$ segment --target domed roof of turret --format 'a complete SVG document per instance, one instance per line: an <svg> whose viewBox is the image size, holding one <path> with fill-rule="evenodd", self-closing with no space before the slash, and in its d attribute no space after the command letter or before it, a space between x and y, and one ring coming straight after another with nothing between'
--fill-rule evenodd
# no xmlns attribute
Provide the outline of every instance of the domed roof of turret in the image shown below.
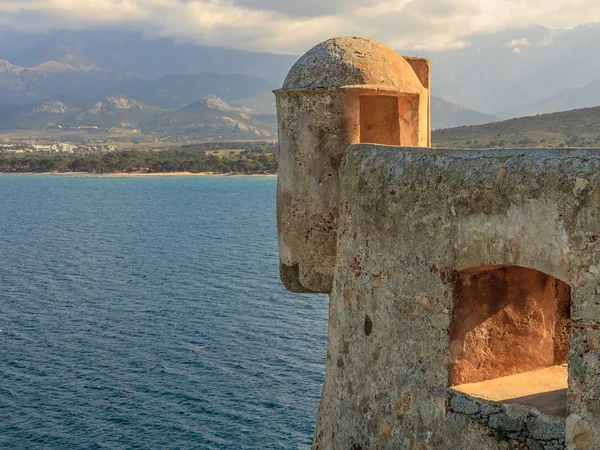
<svg viewBox="0 0 600 450"><path fill-rule="evenodd" d="M413 69L406 59L389 47L377 41L356 37L340 37L327 40L319 44L311 49L296 62L285 79L283 86L283 90L302 90L337 89L351 87L411 93L418 93L424 88Z"/></svg>

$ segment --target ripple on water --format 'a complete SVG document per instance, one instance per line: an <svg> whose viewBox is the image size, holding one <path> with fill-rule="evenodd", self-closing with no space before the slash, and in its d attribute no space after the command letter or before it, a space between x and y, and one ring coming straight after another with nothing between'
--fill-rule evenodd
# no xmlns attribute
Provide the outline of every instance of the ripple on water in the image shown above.
<svg viewBox="0 0 600 450"><path fill-rule="evenodd" d="M0 448L105 449L125 448L234 449L309 449L324 374L327 304L325 296L297 296L286 292L279 284L275 222L275 179L264 178L158 178L116 179L1 175L0 181Z"/></svg>

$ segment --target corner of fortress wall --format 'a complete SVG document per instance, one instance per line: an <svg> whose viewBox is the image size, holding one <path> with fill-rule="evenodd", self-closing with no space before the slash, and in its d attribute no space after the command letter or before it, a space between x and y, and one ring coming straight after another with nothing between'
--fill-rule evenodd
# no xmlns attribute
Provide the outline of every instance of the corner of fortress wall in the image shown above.
<svg viewBox="0 0 600 450"><path fill-rule="evenodd" d="M277 92L280 145L280 170L278 182L278 224L282 280L287 288L298 293L324 292L331 294L325 381L312 449L440 449L600 449L600 193L600 152L593 149L568 150L532 149L461 151L429 148L429 65L392 55L381 43L355 38L330 39L307 53L293 68L282 90ZM533 394L502 399L488 387L514 378ZM320 73L334 67L335 76Z"/></svg>
<svg viewBox="0 0 600 450"><path fill-rule="evenodd" d="M340 203L345 209L340 218L334 282L330 298L330 316L326 379L315 437L315 448L335 448L334 441L349 449L356 444L364 448L490 449L511 448L600 448L599 381L600 360L597 341L600 310L598 298L600 251L593 236L600 234L600 153L596 150L516 150L459 151L365 145L350 146L340 168ZM461 360L468 362L469 353L478 357L481 366L514 365L514 373L543 353L542 339L547 339L551 357L560 357L555 350L563 346L565 352L560 361L541 361L539 366L525 366L525 371L568 362L568 405L565 399L566 416L548 418L563 431L558 437L531 436L527 423L540 412L526 405L485 407L495 414L479 414L487 402L485 398L470 399L476 403L466 412L457 407L452 382L456 346L472 346ZM516 282L517 297L533 283L519 275L526 271L554 281L550 287L553 294L561 282L571 287L570 307L544 329L543 315L559 308L559 302L537 294L531 286L526 303L511 309L512 319L485 331L478 322L490 323L491 314L475 323L468 317L473 334L463 342L452 332L463 324L455 323L459 301L455 287L463 274L486 274L500 270L490 293ZM486 342L506 333L495 345L480 350L474 337L483 330L487 333ZM500 431L514 414L518 417L506 436L509 447L489 435L504 436ZM561 323L571 340L553 339L552 333ZM518 338L510 348L501 343L519 332ZM484 360L479 350L494 356ZM519 314L527 322L520 325Z"/></svg>

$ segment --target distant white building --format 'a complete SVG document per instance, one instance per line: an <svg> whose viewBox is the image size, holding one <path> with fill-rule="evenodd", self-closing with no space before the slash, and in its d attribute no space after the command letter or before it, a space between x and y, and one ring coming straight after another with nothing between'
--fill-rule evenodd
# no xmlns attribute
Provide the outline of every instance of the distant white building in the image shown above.
<svg viewBox="0 0 600 450"><path fill-rule="evenodd" d="M34 144L32 146L35 151L42 152L49 152L53 150L52 146L51 145L43 144Z"/></svg>
<svg viewBox="0 0 600 450"><path fill-rule="evenodd" d="M59 144L55 144L57 149L56 150L56 151L66 153L73 153L77 148L77 146L72 144L66 143L57 143Z"/></svg>

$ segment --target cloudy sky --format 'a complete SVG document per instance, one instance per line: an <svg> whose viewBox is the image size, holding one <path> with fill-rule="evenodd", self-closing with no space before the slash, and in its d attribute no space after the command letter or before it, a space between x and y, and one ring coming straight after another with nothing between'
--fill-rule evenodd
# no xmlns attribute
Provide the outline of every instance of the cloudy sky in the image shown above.
<svg viewBox="0 0 600 450"><path fill-rule="evenodd" d="M491 32L511 27L539 24L554 28L566 28L581 24L600 21L600 1L596 0L0 0L0 22L13 28L30 30L56 28L79 29L91 28L98 29L116 27L143 31L149 36L169 36L180 40L240 49L288 53L300 53L317 42L336 35L358 35L378 39L396 48L411 49L442 49L468 45L464 38L472 33Z"/></svg>

